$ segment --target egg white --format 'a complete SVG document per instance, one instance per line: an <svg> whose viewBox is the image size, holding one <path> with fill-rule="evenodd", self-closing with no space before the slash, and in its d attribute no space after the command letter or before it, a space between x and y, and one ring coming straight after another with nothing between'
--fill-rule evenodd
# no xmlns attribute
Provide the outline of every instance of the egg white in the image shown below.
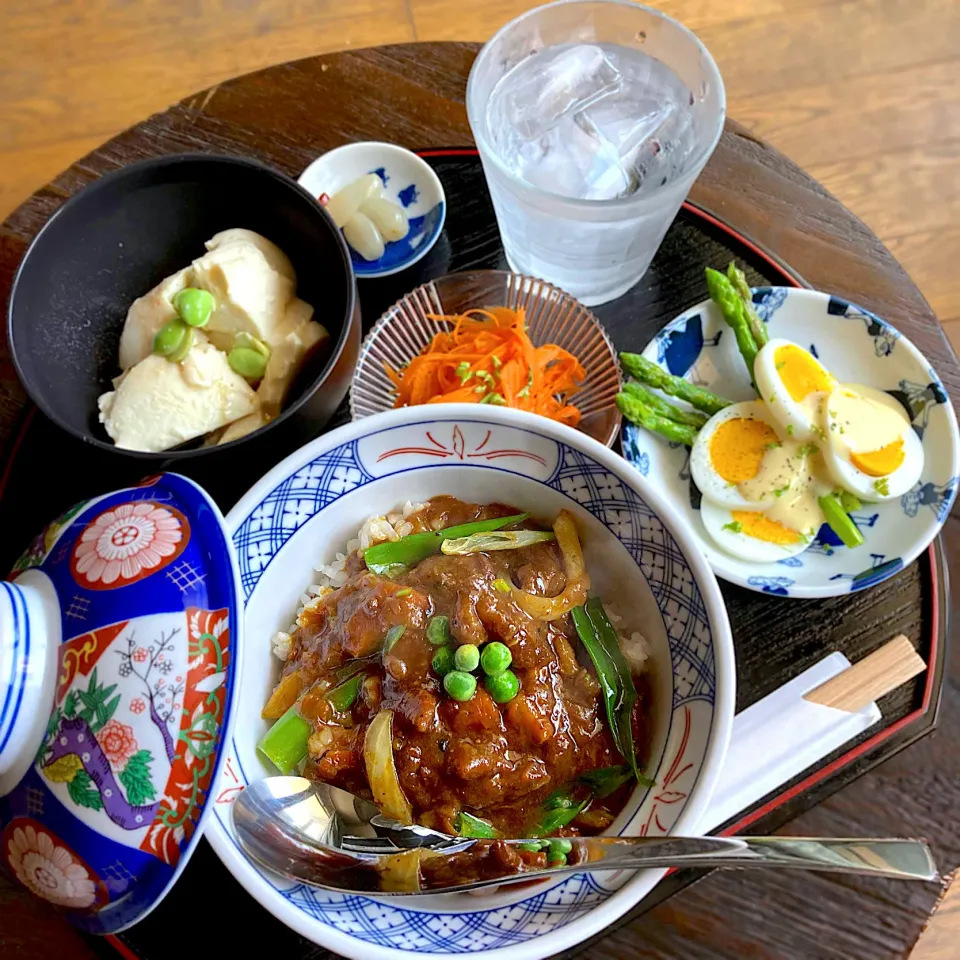
<svg viewBox="0 0 960 960"><path fill-rule="evenodd" d="M762 401L747 401L733 404L713 415L698 433L690 454L690 469L693 480L704 498L714 503L736 509L759 509L763 504L745 499L736 486L730 484L718 474L712 463L710 455L710 445L716 431L720 425L731 420L742 419L762 420L776 432L777 424Z"/></svg>
<svg viewBox="0 0 960 960"><path fill-rule="evenodd" d="M906 412L898 401L883 391L860 384L838 385L837 390L848 389L895 411L903 418L903 429L900 435L904 442L904 460L900 467L883 478L887 481L887 494L880 494L875 485L878 479L859 470L850 460L850 450L844 436L837 431L829 429L830 394L824 406L824 413L828 426L826 430L826 441L820 443L821 449L827 469L837 484L862 499L873 502L882 502L899 498L917 483L923 470L924 460L923 445L907 418Z"/></svg>
<svg viewBox="0 0 960 960"><path fill-rule="evenodd" d="M760 350L755 358L754 377L759 392L781 432L798 441L805 442L819 436L820 416L818 409L821 399L827 394L819 393L810 395L802 401L795 401L781 379L776 362L776 352L780 347L793 346L808 354L813 363L834 383L832 376L809 351L790 341L778 338L769 340Z"/></svg>
<svg viewBox="0 0 960 960"><path fill-rule="evenodd" d="M774 562L795 556L807 549L808 543L803 539L794 544L777 544L755 538L741 532L735 532L723 527L734 522L731 510L704 499L701 503L700 515L704 527L708 535L721 550L744 561L761 563Z"/></svg>

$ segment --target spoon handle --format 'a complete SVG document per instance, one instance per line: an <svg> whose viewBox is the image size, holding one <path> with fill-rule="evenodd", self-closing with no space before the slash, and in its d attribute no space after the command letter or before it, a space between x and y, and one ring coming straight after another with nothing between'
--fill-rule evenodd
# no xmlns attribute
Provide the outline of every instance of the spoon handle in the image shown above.
<svg viewBox="0 0 960 960"><path fill-rule="evenodd" d="M866 839L774 837L694 838L668 836L661 838L572 838L568 862L576 861L579 869L597 870L695 866L700 867L764 867L813 870L903 879L929 881L938 879L937 870L927 845L921 841L909 839Z"/></svg>

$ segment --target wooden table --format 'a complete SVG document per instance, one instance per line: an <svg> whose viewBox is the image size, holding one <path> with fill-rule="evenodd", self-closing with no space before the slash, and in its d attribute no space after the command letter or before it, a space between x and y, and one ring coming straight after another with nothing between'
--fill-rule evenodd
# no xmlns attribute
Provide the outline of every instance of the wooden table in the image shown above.
<svg viewBox="0 0 960 960"><path fill-rule="evenodd" d="M465 81L477 47L473 44L405 44L318 57L272 68L202 92L149 119L94 151L24 203L0 228L0 290L6 301L14 271L30 240L62 200L103 173L133 161L164 153L191 151L233 153L257 158L295 175L321 152L349 140L386 139L414 148L472 143L464 106ZM938 897L935 888L827 876L757 873L713 875L587 948L589 956L681 957L875 960L901 956L913 946ZM960 398L960 367L927 303L878 239L802 170L731 121L691 198L780 256L812 284L850 298L889 319L927 354L952 396ZM960 647L954 644L942 696L940 729L789 824L790 834L876 835L908 834L935 837L944 873L960 865L960 840L955 829L960 793ZM88 949L40 905L10 888L0 888L0 946L4 956L81 956ZM0 355L0 456L6 457L25 401L5 348ZM945 531L952 569L960 562L960 520L952 518ZM19 921L27 912L42 922L26 925Z"/></svg>

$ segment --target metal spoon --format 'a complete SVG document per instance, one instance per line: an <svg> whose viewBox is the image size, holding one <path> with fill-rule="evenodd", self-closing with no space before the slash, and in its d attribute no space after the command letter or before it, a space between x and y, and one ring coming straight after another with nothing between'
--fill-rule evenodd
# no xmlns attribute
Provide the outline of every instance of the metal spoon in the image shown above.
<svg viewBox="0 0 960 960"><path fill-rule="evenodd" d="M296 881L335 890L403 894L462 891L573 872L686 866L707 867L779 867L930 881L939 877L926 843L909 839L814 839L787 837L611 837L567 838L566 862L540 869L521 866L516 846L544 841L466 839L448 836L421 826L406 826L382 817L374 804L331 786L297 777L273 777L248 785L233 804L234 825L242 849L261 866Z"/></svg>

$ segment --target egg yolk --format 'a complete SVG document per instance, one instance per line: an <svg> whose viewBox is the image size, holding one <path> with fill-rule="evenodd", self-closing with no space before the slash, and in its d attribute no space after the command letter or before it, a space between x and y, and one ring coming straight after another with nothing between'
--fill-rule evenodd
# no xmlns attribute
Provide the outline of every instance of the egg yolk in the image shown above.
<svg viewBox="0 0 960 960"><path fill-rule="evenodd" d="M712 466L723 480L731 484L738 484L756 477L769 444L779 440L775 432L764 420L740 418L724 421L716 428L710 441L709 452Z"/></svg>
<svg viewBox="0 0 960 960"><path fill-rule="evenodd" d="M876 477L886 476L894 472L901 466L905 459L904 442L901 438L875 451L864 453L850 453L850 463L859 470L869 476Z"/></svg>
<svg viewBox="0 0 960 960"><path fill-rule="evenodd" d="M801 401L811 393L832 391L834 384L833 378L816 360L810 353L795 345L789 344L778 348L775 352L774 358L777 374L793 400L797 402Z"/></svg>
<svg viewBox="0 0 960 960"><path fill-rule="evenodd" d="M776 521L770 519L762 513L747 511L731 511L732 519L740 524L741 530L746 535L763 541L777 544L790 545L798 542L802 539L801 534Z"/></svg>

